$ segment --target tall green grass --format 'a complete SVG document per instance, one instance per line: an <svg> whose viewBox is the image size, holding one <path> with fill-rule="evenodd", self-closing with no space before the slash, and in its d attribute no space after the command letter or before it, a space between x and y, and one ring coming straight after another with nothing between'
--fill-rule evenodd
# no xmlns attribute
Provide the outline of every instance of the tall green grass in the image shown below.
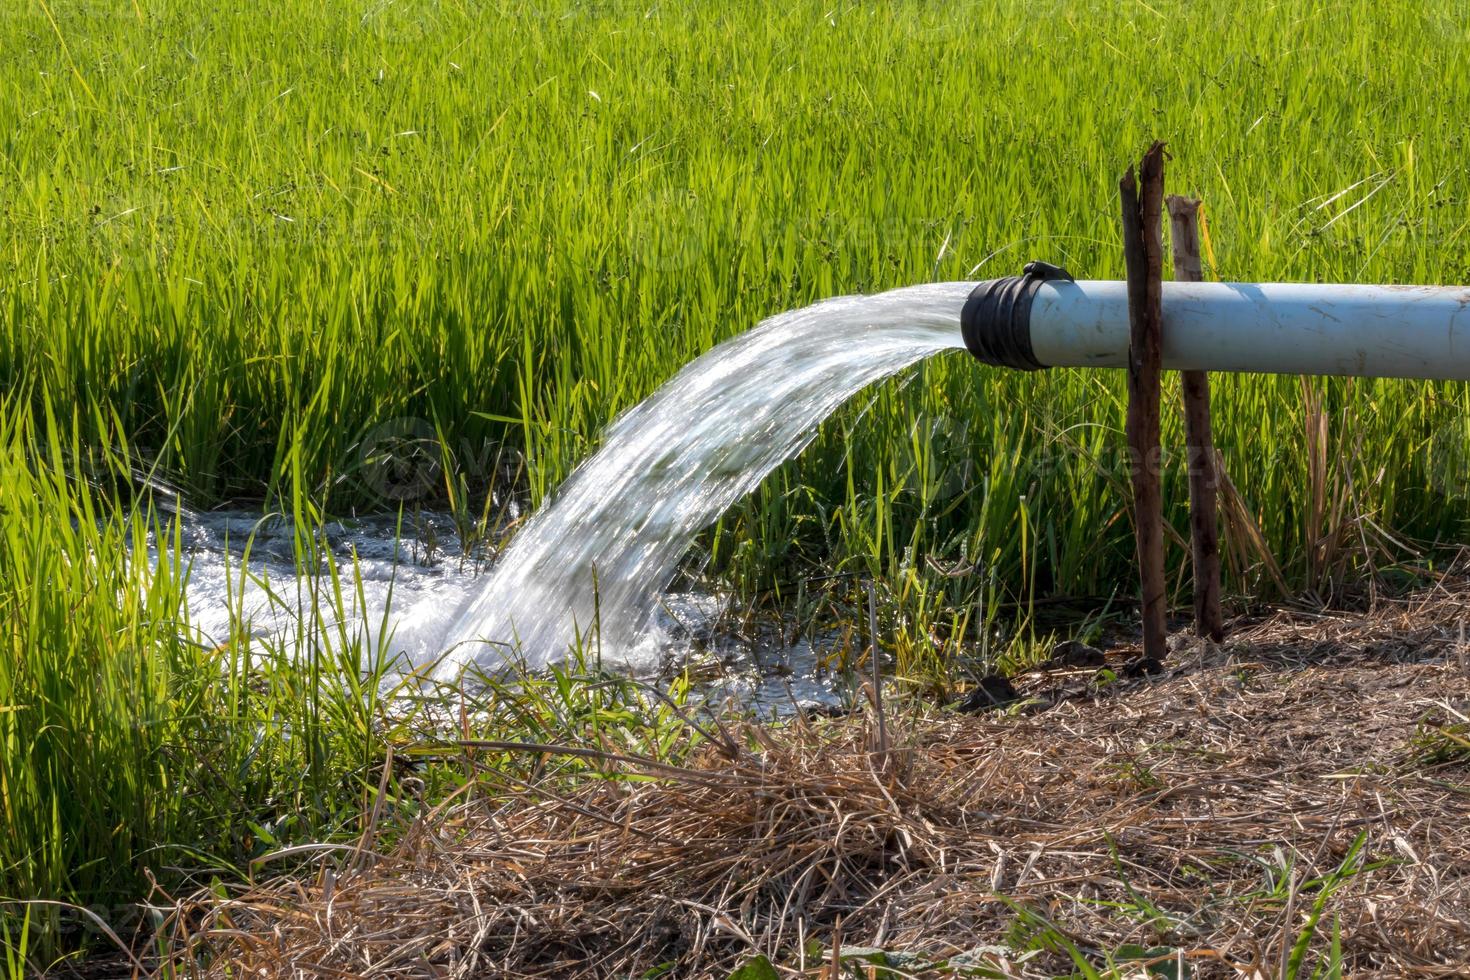
<svg viewBox="0 0 1470 980"><path fill-rule="evenodd" d="M769 314L834 293L1010 273L1032 255L1064 262L1079 276L1120 276L1114 178L1149 136L1172 140L1171 188L1205 198L1221 277L1266 280L1456 282L1466 280L1467 181L1459 123L1470 100L1470 45L1451 4L1280 4L1241 18L1227 2L776 5L437 2L267 3L239 13L188 0L99 3L23 1L6 7L0 118L8 119L0 257L0 380L51 391L61 414L110 420L197 503L246 498L277 502L298 483L327 509L383 503L361 471L380 424L419 417L441 436L450 467L482 476L488 446L523 449L537 500L592 448L606 419L651 392L687 359ZM1012 579L1020 565L1013 525L1023 492L1047 545L1043 577L1057 588L1093 593L1118 577L1129 552L1115 492L1119 379L1006 375L953 355L829 427L827 437L758 496L760 555L859 556L888 572L917 534L926 549L982 540ZM1430 539L1458 529L1465 515L1461 479L1439 480L1426 444L1466 407L1459 387L1331 382L1324 389L1338 447L1367 452L1344 463L1380 524ZM1278 560L1306 571L1304 416L1296 381L1250 378L1218 383L1219 443ZM942 470L957 464L998 479L973 483ZM780 505L793 492L824 505ZM1176 522L1182 482L1170 480ZM87 442L109 435L88 422Z"/></svg>
<svg viewBox="0 0 1470 980"><path fill-rule="evenodd" d="M109 420L197 502L249 498L277 501L296 484L329 509L382 503L360 476L376 427L399 417L423 418L441 437L450 468L483 474L487 445L524 449L537 500L595 445L599 428L701 351L764 316L835 293L1014 272L1031 255L1066 262L1079 276L1119 276L1114 178L1148 136L1172 140L1171 187L1207 200L1220 276L1248 280L1464 282L1467 178L1458 130L1470 93L1466 36L1450 5L1280 4L1243 19L1225 2L756 6L457 2L271 3L234 13L186 0L110 4L25 0L7 7L0 117L7 119L0 379L52 391L58 412ZM888 572L911 543L937 549L970 539L1019 571L1014 521L1023 492L1046 540L1045 576L1056 588L1091 592L1116 579L1129 553L1113 492L1119 380L988 372L956 354L923 368L919 379L836 421L816 448L759 495L758 553L779 561L794 541L821 556L857 556ZM1466 407L1461 389L1379 381L1324 386L1341 446L1372 451L1344 464L1380 524L1433 538L1463 522L1463 486L1435 486L1426 443ZM1218 384L1219 442L1279 561L1306 570L1304 411L1295 381L1250 378ZM986 484L936 476L959 463L999 478ZM781 507L794 491L827 505Z"/></svg>
<svg viewBox="0 0 1470 980"><path fill-rule="evenodd" d="M600 428L702 351L767 315L832 294L1013 273L1032 256L1065 263L1078 277L1120 277L1115 177L1150 138L1171 140L1170 188L1206 200L1217 276L1248 280L1466 282L1470 188L1462 121L1470 115L1470 35L1455 3L1282 3L1244 10L1227 0L718 4L481 0L269 0L239 8L196 0L10 0L0 10L0 564L1 897L110 902L146 892L145 870L238 863L291 812L302 835L331 836L357 820L398 722L380 718L346 636L330 662L247 656L244 637L201 648L180 621L181 563L127 560L169 524L137 489L140 473L201 505L242 500L300 515L302 561L311 560L313 515L404 503L372 470L382 426L420 418L445 466L409 502L484 514L487 485L518 475L538 502L596 445ZM927 620L949 622L962 647L1003 600L1023 609L1040 594L1110 595L1131 578L1118 377L1065 372L1022 376L981 368L956 353L863 396L703 541L711 569L754 595L800 566L879 577L891 625L922 647ZM1260 547L1235 528L1227 588L1333 590L1415 543L1460 541L1467 514L1466 391L1459 385L1221 377L1215 384L1217 439ZM1184 481L1175 461L1166 471L1170 522L1183 529ZM1323 425L1331 451L1308 467L1309 432ZM39 906L29 914L55 950L58 924ZM939 577L925 559L975 575Z"/></svg>
<svg viewBox="0 0 1470 980"><path fill-rule="evenodd" d="M5 569L0 608L0 800L7 832L0 836L0 921L8 929L28 917L38 956L77 942L86 921L53 904L21 908L14 900L40 899L84 904L110 922L137 920L133 904L150 892L150 869L169 888L181 883L175 869L234 870L266 836L328 833L359 819L356 782L382 754L374 665L360 665L362 650L344 633L333 646L335 658L309 660L298 650L253 648L243 630L216 647L191 631L180 607L186 567L175 521L90 485L75 474L87 452L74 425L52 417L39 424L12 410L0 422L0 566ZM150 538L164 560L149 562Z"/></svg>
<svg viewBox="0 0 1470 980"><path fill-rule="evenodd" d="M98 488L107 468L128 470L126 456L95 458L88 481L74 475L87 455L76 424L51 416L37 423L7 405L0 418L0 692L0 931L18 977L106 941L101 922L128 942L144 938L164 917L145 917L141 901L167 902L213 882L218 889L251 879L264 857L296 844L387 840L422 808L465 789L471 774L490 783L527 778L539 761L434 747L448 736L553 743L582 741L672 760L699 738L674 701L650 695L630 682L599 676L578 659L548 676L501 679L472 696L405 680L390 660L365 648L354 618L355 569L337 565L323 539L303 525L294 547L299 576L324 583L313 605L299 612L313 628L289 644L251 636L242 602L231 635L206 639L189 624L181 599L189 564L177 521L168 512ZM235 577L242 589L248 575L248 546Z"/></svg>

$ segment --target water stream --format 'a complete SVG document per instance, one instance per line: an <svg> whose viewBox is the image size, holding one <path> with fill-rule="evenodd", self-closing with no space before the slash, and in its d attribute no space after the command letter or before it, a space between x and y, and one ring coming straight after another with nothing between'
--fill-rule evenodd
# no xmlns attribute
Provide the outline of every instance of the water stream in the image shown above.
<svg viewBox="0 0 1470 980"><path fill-rule="evenodd" d="M449 679L469 665L492 669L512 649L533 666L564 656L573 644L595 642L603 658L637 667L648 663L656 633L652 628L659 599L695 535L812 439L819 423L859 390L937 352L960 346L959 315L970 284L944 283L908 287L875 295L837 298L775 316L693 360L653 395L618 418L606 431L601 448L580 466L513 541L483 590L448 628L438 675Z"/></svg>

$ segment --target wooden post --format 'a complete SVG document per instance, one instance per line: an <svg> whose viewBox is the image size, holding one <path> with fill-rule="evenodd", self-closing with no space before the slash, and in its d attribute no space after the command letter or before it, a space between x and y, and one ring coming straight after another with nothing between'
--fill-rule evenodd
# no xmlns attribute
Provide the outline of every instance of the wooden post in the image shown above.
<svg viewBox="0 0 1470 980"><path fill-rule="evenodd" d="M1204 371L1183 371L1181 375L1185 417L1194 591L1195 630L1197 635L1218 642L1224 637L1220 600L1220 561L1217 519L1217 475L1215 451L1212 440L1210 394L1208 376ZM1199 283L1203 278L1199 242L1198 214L1200 201L1172 194L1165 200L1170 218L1175 279Z"/></svg>
<svg viewBox="0 0 1470 980"><path fill-rule="evenodd" d="M1126 429L1132 475L1137 548L1140 571L1144 661L1162 662L1166 654L1166 597L1160 476L1160 400L1162 288L1162 228L1165 146L1160 140L1151 146L1140 162L1138 180L1131 166L1120 182L1124 253L1126 262L1130 328Z"/></svg>

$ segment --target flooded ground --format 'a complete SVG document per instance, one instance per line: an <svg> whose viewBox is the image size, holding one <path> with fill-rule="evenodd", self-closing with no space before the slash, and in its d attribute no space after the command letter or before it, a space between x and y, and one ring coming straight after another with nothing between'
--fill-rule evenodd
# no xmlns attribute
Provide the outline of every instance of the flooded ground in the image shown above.
<svg viewBox="0 0 1470 980"><path fill-rule="evenodd" d="M225 643L234 631L246 632L267 649L318 653L358 642L369 656L389 658L400 669L435 664L447 650L446 632L466 606L480 597L496 561L481 548L464 548L453 518L437 513L335 520L323 526L315 545L300 542L291 520L241 510L184 514L179 528L182 557L189 568L186 629L197 642L213 646ZM853 685L826 667L832 651L808 638L789 640L774 630L761 631L760 639L745 639L722 627L729 610L726 598L706 592L681 591L663 594L654 628L641 641L634 657L604 662L604 666L661 686L686 673L694 679L697 700L744 707L760 715L785 714L799 708L839 709L850 702ZM150 558L158 560L156 541Z"/></svg>

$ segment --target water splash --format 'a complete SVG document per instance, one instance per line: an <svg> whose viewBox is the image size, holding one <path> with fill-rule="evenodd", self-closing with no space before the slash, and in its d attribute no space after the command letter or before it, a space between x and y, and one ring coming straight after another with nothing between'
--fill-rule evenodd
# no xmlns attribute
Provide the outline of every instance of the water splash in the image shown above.
<svg viewBox="0 0 1470 980"><path fill-rule="evenodd" d="M348 651L374 662L357 664L358 677L383 666L384 692L396 693L407 665L433 663L454 613L484 586L473 547L467 557L451 515L418 511L410 524L389 515L327 522L315 529L321 561L306 569L297 551L295 522L288 516L245 511L201 512L180 508L162 546L150 535L147 559L150 565L174 560L173 533L178 532L180 568L188 572L181 635L208 649L248 635L250 655L263 663L280 657L292 662L318 657L325 675L351 668ZM817 634L787 642L784 629L735 638L718 632L728 598L710 593L679 592L662 594L652 633L659 637L658 659L673 670L644 678L660 688L672 677L692 677L691 701L722 712L733 707L761 717L787 715L799 709L840 709L851 701L850 678L829 668L830 652L846 639L838 634ZM329 557L338 575L334 576L325 565Z"/></svg>
<svg viewBox="0 0 1470 980"><path fill-rule="evenodd" d="M843 297L778 315L688 363L672 380L610 425L600 450L580 466L514 540L484 588L447 631L438 676L449 680L469 665L493 671L511 649L532 666L556 660L595 630L602 659L644 668L651 653L650 635L658 600L696 534L811 440L818 424L860 389L935 353L960 346L959 313L972 283L942 283L909 287L871 296Z"/></svg>

